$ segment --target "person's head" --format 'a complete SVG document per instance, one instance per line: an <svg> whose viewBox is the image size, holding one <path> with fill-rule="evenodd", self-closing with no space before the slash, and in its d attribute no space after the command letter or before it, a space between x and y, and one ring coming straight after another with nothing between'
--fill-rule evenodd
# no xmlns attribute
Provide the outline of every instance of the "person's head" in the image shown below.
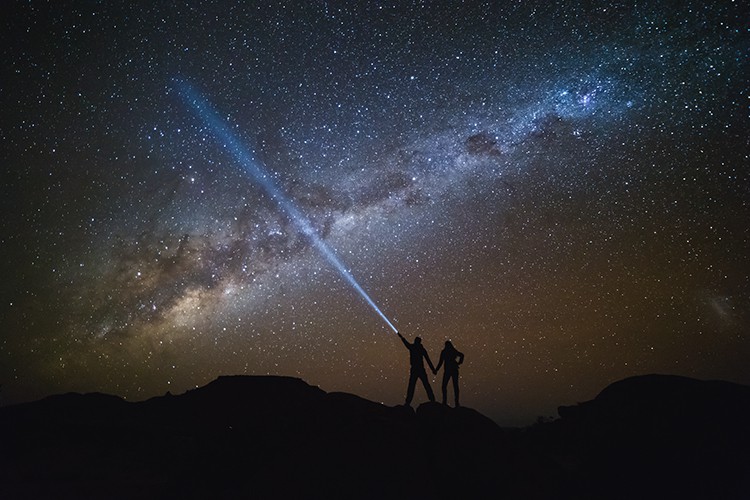
<svg viewBox="0 0 750 500"><path fill-rule="evenodd" d="M450 340L446 340L448 341L445 341L445 348L449 349L453 349L453 346Z"/></svg>
<svg viewBox="0 0 750 500"><path fill-rule="evenodd" d="M421 339L422 341L421 337L417 336L414 341L417 344L421 344Z"/></svg>

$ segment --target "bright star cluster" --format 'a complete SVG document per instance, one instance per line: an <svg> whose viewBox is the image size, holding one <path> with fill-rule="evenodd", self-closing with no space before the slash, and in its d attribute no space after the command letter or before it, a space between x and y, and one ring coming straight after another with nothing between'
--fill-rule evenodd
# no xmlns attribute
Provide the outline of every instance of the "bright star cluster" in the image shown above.
<svg viewBox="0 0 750 500"><path fill-rule="evenodd" d="M3 177L0 396L6 405L64 391L104 391L136 400L199 386L224 373L295 375L325 389L350 392L391 405L402 403L407 383L408 355L389 329L186 104L174 82L187 81L202 94L385 313L408 338L420 335L434 360L448 338L467 356L461 372L462 401L503 423L527 423L561 405L591 398L608 383L631 375L656 372L748 382L750 292L750 165L748 161L747 14L738 2L632 2L592 5L570 2L240 2L217 0L206 2L19 2L5 5L1 28Z"/></svg>

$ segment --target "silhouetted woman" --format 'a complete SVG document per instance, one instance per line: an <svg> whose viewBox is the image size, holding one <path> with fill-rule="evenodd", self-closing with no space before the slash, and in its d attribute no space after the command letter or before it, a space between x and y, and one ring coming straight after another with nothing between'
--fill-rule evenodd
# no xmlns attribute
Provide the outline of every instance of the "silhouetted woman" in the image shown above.
<svg viewBox="0 0 750 500"><path fill-rule="evenodd" d="M442 384L442 403L446 405L447 395L447 387L449 379L453 378L453 384L455 400L455 406L459 408L459 387L458 383L459 373L459 365L463 363L464 358L464 354L455 349L450 341L446 341L443 351L441 352L439 362L434 372L436 375L442 365L445 364L444 373Z"/></svg>

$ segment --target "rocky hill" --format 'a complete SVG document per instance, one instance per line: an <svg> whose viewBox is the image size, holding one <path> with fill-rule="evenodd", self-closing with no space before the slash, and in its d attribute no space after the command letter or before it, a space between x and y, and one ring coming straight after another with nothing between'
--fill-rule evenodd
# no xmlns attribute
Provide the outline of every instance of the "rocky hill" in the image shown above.
<svg viewBox="0 0 750 500"><path fill-rule="evenodd" d="M689 498L744 498L750 487L749 435L743 420L750 409L750 387L664 376L636 377L611 385L592 401L560 409L561 419L525 429L504 429L474 410L427 403L416 408L388 407L350 394L325 392L296 378L229 376L178 396L168 395L133 404L104 394L66 394L0 409L0 498L561 498L671 498L673 492Z"/></svg>

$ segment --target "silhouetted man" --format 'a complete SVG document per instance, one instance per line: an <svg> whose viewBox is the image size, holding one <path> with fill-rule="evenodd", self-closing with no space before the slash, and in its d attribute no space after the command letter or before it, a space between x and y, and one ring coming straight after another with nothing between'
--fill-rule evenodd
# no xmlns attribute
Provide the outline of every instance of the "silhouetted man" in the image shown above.
<svg viewBox="0 0 750 500"><path fill-rule="evenodd" d="M464 354L455 349L450 341L446 341L443 351L441 352L439 362L436 369L432 370L436 375L440 368L445 363L444 374L442 384L442 403L446 405L447 395L447 387L449 379L453 378L453 384L455 400L455 406L459 408L459 387L458 383L459 373L459 365L463 363L464 358Z"/></svg>
<svg viewBox="0 0 750 500"><path fill-rule="evenodd" d="M423 358L426 360L431 370L435 372L434 366L421 342L421 337L416 337L412 345L402 336L400 332L397 333L401 340L410 352L410 375L405 404L410 407L413 397L417 379L421 380L427 393L429 400L434 403L435 398L427 377L423 362Z"/></svg>

